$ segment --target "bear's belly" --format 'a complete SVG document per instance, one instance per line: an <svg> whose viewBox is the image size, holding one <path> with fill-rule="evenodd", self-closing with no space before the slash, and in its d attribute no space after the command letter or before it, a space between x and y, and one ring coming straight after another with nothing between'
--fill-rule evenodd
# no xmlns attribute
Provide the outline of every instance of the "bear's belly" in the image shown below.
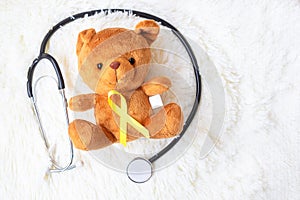
<svg viewBox="0 0 300 200"><path fill-rule="evenodd" d="M103 127L108 131L114 134L114 135L119 141L119 125L120 119L118 115L112 111L109 105L107 100L108 96L98 96L96 100L95 111L95 116L97 124ZM151 114L151 106L148 97L141 89L137 89L129 98L127 101L127 110L129 115L135 119L144 126L144 122L148 119ZM134 128L128 125L128 141L133 140L141 136ZM120 105L117 98L114 103Z"/></svg>
<svg viewBox="0 0 300 200"><path fill-rule="evenodd" d="M129 101L128 104L128 114L132 117L138 121L142 124L143 124L146 119L150 116L152 111L148 96L140 89L137 89L131 96Z"/></svg>

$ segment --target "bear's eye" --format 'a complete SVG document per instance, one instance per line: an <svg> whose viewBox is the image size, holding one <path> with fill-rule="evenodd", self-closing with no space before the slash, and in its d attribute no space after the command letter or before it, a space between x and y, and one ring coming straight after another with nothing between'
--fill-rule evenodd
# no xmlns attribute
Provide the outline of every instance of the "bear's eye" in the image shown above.
<svg viewBox="0 0 300 200"><path fill-rule="evenodd" d="M97 66L97 68L101 70L103 66L103 64L102 63L98 63Z"/></svg>
<svg viewBox="0 0 300 200"><path fill-rule="evenodd" d="M131 57L132 58L128 58L130 59L128 60L132 66L135 62L135 59Z"/></svg>

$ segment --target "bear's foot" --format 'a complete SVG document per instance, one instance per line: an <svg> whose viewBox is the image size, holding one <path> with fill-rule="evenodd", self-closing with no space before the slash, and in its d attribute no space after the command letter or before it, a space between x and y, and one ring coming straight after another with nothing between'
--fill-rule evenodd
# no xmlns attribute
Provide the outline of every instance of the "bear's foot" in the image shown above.
<svg viewBox="0 0 300 200"><path fill-rule="evenodd" d="M149 130L151 139L152 138L158 139L161 138L168 138L173 137L180 133L182 129L183 123L183 114L181 110L180 106L175 103L171 103L166 105L159 111L159 112L147 119L144 123L145 127Z"/></svg>
<svg viewBox="0 0 300 200"><path fill-rule="evenodd" d="M75 147L82 150L94 150L106 147L116 142L117 141L115 137L112 134L105 131L99 126L87 121L79 119L77 119L70 123L68 132L71 139Z"/></svg>

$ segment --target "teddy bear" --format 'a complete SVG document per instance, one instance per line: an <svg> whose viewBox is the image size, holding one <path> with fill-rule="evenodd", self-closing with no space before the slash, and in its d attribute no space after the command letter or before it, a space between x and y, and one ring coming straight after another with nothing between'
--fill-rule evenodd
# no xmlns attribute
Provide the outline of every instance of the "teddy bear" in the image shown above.
<svg viewBox="0 0 300 200"><path fill-rule="evenodd" d="M171 81L166 77L156 77L146 81L145 80L151 67L151 51L150 46L156 39L160 30L159 24L152 20L139 21L134 30L122 28L107 28L98 32L91 28L80 32L77 39L76 52L78 59L78 70L83 82L94 92L89 94L80 94L69 99L69 108L75 112L83 112L94 108L95 124L86 120L80 119L76 119L69 124L68 133L75 147L82 150L95 150L106 147L114 143L120 142L120 116L115 113L108 104L108 93L113 90L119 91L126 100L127 114L138 122L149 131L150 138L156 139L173 137L181 132L183 124L183 114L180 106L175 103L170 103L165 105L156 112L154 112L149 101L149 97L156 95L160 95L167 91L171 86ZM127 124L127 142L132 141L144 136L129 124ZM112 99L117 106L121 106L121 96L114 95Z"/></svg>

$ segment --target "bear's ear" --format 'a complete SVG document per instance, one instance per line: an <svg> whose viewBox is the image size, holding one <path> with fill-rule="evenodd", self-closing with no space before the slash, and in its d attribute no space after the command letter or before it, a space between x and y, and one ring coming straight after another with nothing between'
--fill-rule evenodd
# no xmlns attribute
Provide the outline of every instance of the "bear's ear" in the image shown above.
<svg viewBox="0 0 300 200"><path fill-rule="evenodd" d="M95 29L91 29L93 28L89 29L83 31L79 33L77 41L76 50L76 54L79 55L82 47L83 47L84 44L90 42L90 41L92 38L96 33Z"/></svg>
<svg viewBox="0 0 300 200"><path fill-rule="evenodd" d="M135 28L135 32L138 34L142 35L147 41L150 46L155 40L156 39L160 29L158 24L155 21L151 20L145 20L138 23Z"/></svg>

